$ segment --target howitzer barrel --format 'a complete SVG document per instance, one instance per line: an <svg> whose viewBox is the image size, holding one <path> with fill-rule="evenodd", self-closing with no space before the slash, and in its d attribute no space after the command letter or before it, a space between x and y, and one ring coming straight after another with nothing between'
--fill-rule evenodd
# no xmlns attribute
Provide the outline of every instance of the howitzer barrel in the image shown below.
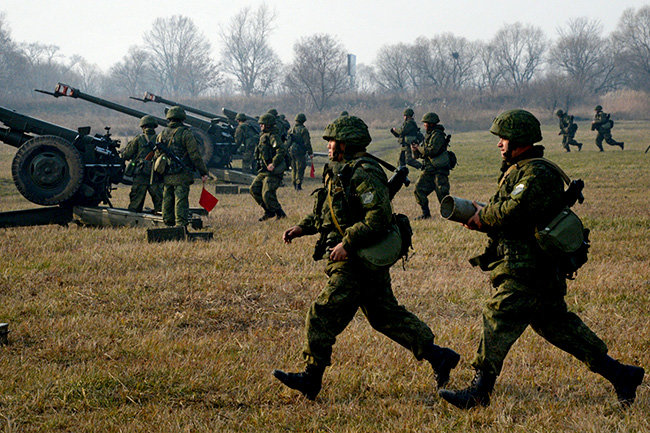
<svg viewBox="0 0 650 433"><path fill-rule="evenodd" d="M215 119L223 121L228 122L228 118L224 116L213 113L173 101L151 93L146 91L144 97L141 101L146 102L152 101L153 102L165 104L172 106L179 106L186 111L191 112L210 119Z"/></svg>
<svg viewBox="0 0 650 433"><path fill-rule="evenodd" d="M224 107L223 109L222 107L222 111L224 114L231 122L236 123L235 117L239 113L232 110L230 110ZM258 119L255 118L247 115L244 116L246 116L246 120L251 121L257 123Z"/></svg>
<svg viewBox="0 0 650 433"><path fill-rule="evenodd" d="M15 147L19 147L24 143L33 137L26 134L45 135L53 135L61 137L71 142L75 140L79 132L28 116L13 111L0 106L0 122L6 125L9 129L0 128L0 141Z"/></svg>
<svg viewBox="0 0 650 433"><path fill-rule="evenodd" d="M440 204L440 213L443 218L462 223L466 223L476 212L476 208L471 200L464 199L447 195L449 196L444 197ZM480 203L478 204L484 207L484 204Z"/></svg>

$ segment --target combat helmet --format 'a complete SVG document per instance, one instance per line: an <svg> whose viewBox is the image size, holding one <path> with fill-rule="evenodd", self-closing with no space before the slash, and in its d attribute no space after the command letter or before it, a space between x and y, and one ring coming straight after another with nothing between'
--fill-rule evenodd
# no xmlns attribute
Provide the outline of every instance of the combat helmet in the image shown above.
<svg viewBox="0 0 650 433"><path fill-rule="evenodd" d="M372 140L367 126L363 120L355 116L344 116L336 119L326 127L323 133L323 138L328 141L331 140L335 140L346 144L346 150L351 147L359 147L364 148L368 146Z"/></svg>
<svg viewBox="0 0 650 433"><path fill-rule="evenodd" d="M149 115L144 115L140 120L139 126L142 128L147 128L145 127L151 128L155 128L159 125L158 124L156 120L153 116Z"/></svg>
<svg viewBox="0 0 650 433"><path fill-rule="evenodd" d="M436 124L440 122L439 116L435 113L433 112L429 112L425 114L424 114L422 118L421 122L426 123L432 124Z"/></svg>
<svg viewBox="0 0 650 433"><path fill-rule="evenodd" d="M491 133L505 139L509 140L512 145L531 144L541 141L542 139L540 123L536 117L531 113L525 110L519 109L514 109L503 112L495 118L490 129Z"/></svg>
<svg viewBox="0 0 650 433"><path fill-rule="evenodd" d="M594 109L594 111L602 111L603 107L601 105L597 105Z"/></svg>
<svg viewBox="0 0 650 433"><path fill-rule="evenodd" d="M270 113L266 113L259 117L258 123L261 125L264 125L268 127L272 127L276 125L276 120L275 116Z"/></svg>
<svg viewBox="0 0 650 433"><path fill-rule="evenodd" d="M186 114L183 108L179 106L172 106L166 113L166 119L171 120L177 120L182 121L186 119Z"/></svg>
<svg viewBox="0 0 650 433"><path fill-rule="evenodd" d="M243 113L237 113L236 117L235 115L235 120L238 121L246 121L247 119L246 115Z"/></svg>
<svg viewBox="0 0 650 433"><path fill-rule="evenodd" d="M414 112L413 109L409 108L408 108L404 110L403 115L404 116L408 117L412 117L414 116Z"/></svg>
<svg viewBox="0 0 650 433"><path fill-rule="evenodd" d="M563 110L559 109L555 113L557 117L560 117L564 115L564 114Z"/></svg>
<svg viewBox="0 0 650 433"><path fill-rule="evenodd" d="M307 119L306 120L306 115L303 113L298 113L295 118L295 122L302 123L304 123Z"/></svg>
<svg viewBox="0 0 650 433"><path fill-rule="evenodd" d="M340 117L344 116L348 116L349 115L348 111L345 110L341 112L339 116Z"/></svg>
<svg viewBox="0 0 650 433"><path fill-rule="evenodd" d="M275 117L279 116L278 115L278 111L274 108L272 108L268 110L267 113L271 114Z"/></svg>

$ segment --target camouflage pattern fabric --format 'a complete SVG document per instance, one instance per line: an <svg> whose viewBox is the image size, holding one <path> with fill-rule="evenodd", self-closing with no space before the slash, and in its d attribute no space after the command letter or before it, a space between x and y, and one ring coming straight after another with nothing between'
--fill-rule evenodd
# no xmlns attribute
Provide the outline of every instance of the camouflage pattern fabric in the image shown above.
<svg viewBox="0 0 650 433"><path fill-rule="evenodd" d="M255 160L254 155L255 149L259 141L259 135L253 126L246 122L242 122L236 128L234 136L235 143L239 146L239 150L242 155L242 169L244 172L253 173L255 170Z"/></svg>
<svg viewBox="0 0 650 433"><path fill-rule="evenodd" d="M283 174L287 167L285 161L286 149L279 136L275 127L271 127L269 131L262 133L255 151L255 155L258 169L258 173L250 186L250 193L256 202L267 212L276 212L282 209L278 200L276 191L281 185ZM266 167L272 163L275 167L273 172L269 172Z"/></svg>
<svg viewBox="0 0 650 433"><path fill-rule="evenodd" d="M289 131L289 137L288 141L291 158L291 165L292 181L293 185L299 186L303 183L304 174L307 164L306 155L313 155L309 131L302 123L296 123Z"/></svg>
<svg viewBox="0 0 650 433"><path fill-rule="evenodd" d="M536 332L551 343L573 355L590 366L608 350L605 345L575 314L568 312L564 299L566 292L566 280L557 270L557 266L551 257L545 256L537 245L534 235L536 228L543 226L563 208L563 181L558 172L542 161L534 161L514 168L502 182L497 192L479 214L480 220L490 239L485 252L482 256L482 269L490 271L490 279L496 291L483 310L483 331L478 351L473 363L475 368L499 375L504 358L512 345L529 324ZM516 161L543 156L543 146L536 146L518 157ZM504 173L515 161L503 164L502 169Z"/></svg>
<svg viewBox="0 0 650 433"><path fill-rule="evenodd" d="M612 123L610 121L610 114L606 113L602 111L597 111L592 122L592 130L597 130L597 136L595 140L596 145L600 151L603 151L603 147L602 144L603 140L608 144L612 146L620 146L623 144L615 140L614 140L611 134Z"/></svg>
<svg viewBox="0 0 650 433"><path fill-rule="evenodd" d="M165 184L163 192L162 209L163 222L168 226L181 226L186 227L189 222L189 198L190 184Z"/></svg>
<svg viewBox="0 0 650 433"><path fill-rule="evenodd" d="M416 198L416 202L424 209L428 210L428 195L435 190L439 203L450 191L450 185L448 180L450 169L450 162L447 149L446 136L443 125L436 124L431 131L427 131L424 142L420 149L422 153L418 152L415 156L424 160L422 173L416 184L414 193Z"/></svg>
<svg viewBox="0 0 650 433"><path fill-rule="evenodd" d="M158 183L148 184L150 183L142 184L136 184L134 183L131 188L129 195L130 201L128 207L128 211L138 212L142 212L147 194L148 192L153 203L153 208L154 212L158 213L162 211L163 188L162 184Z"/></svg>
<svg viewBox="0 0 650 433"><path fill-rule="evenodd" d="M389 199L386 175L379 165L371 159L359 157L360 153L343 162L331 162L325 167L324 174L325 186L315 192L314 211L299 223L305 234L320 234L314 258L328 260L326 268L328 283L311 306L306 316L306 342L302 354L309 365L326 366L331 364L332 347L337 337L351 321L359 308L374 328L414 353L416 359L422 359L426 350L433 342L434 336L429 327L397 302L392 291L389 269L371 271L355 257L356 250L372 243L387 230L392 221L392 207ZM329 249L341 242L349 255L348 261L329 261ZM342 230L343 236L335 226L327 196L328 190L331 197L331 208ZM350 179L345 185L341 179Z"/></svg>
<svg viewBox="0 0 650 433"><path fill-rule="evenodd" d="M409 165L415 168L421 168L421 163L414 158L410 145L416 140L419 129L414 119L407 117L400 128L395 128L395 132L397 135L399 145L400 144L401 148L398 161L398 166L402 166Z"/></svg>
<svg viewBox="0 0 650 433"><path fill-rule="evenodd" d="M562 145L564 149L568 152L570 151L570 145L575 146L581 148L581 143L577 142L574 138L577 130L577 126L574 122L574 117L567 113L563 113L559 118L560 133L562 136Z"/></svg>
<svg viewBox="0 0 650 433"><path fill-rule="evenodd" d="M152 200L155 212L160 212L162 204L162 185L158 182L151 182L152 157L148 162L145 158L153 151L156 134L154 128L144 128L143 134L138 135L129 141L122 155L123 159L136 165L133 178L133 184L129 195L130 201L128 206L128 210L136 212L142 212L147 192L148 192Z"/></svg>

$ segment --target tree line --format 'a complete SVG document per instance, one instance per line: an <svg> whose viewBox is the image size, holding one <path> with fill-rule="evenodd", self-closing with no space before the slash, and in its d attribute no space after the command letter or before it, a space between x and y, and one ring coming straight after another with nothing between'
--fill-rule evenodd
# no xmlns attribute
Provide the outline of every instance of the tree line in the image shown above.
<svg viewBox="0 0 650 433"><path fill-rule="evenodd" d="M540 28L530 24L514 23L505 25L488 41L473 41L448 33L418 38L412 43L399 42L381 47L373 64L359 64L354 75L349 75L346 48L331 34L316 34L300 38L293 46L293 58L289 64L283 64L269 43L276 21L275 13L266 4L255 9L243 7L218 33L223 46L219 60L211 57L211 44L190 18L178 15L157 19L143 37L142 45L132 45L122 59L105 72L78 55L65 59L56 45L13 41L4 14L0 12L0 94L24 98L35 88L49 89L56 81L66 81L90 93L132 96L151 91L172 97L235 95L265 97L271 95L289 96L306 108L323 111L342 99L361 101L366 97L391 95L409 101L443 101L461 97L507 99L513 103L534 98L549 107L560 106L567 108L584 100L617 89L628 89L650 92L650 6L624 10L614 33L604 36L602 25L596 20L581 17L570 19L558 31L555 39L549 39Z"/></svg>

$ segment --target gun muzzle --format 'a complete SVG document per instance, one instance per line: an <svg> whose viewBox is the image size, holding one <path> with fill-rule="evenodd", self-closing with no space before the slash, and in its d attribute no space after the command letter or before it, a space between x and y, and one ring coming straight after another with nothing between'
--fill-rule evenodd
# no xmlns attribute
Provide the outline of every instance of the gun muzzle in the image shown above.
<svg viewBox="0 0 650 433"><path fill-rule="evenodd" d="M476 212L476 208L471 200L464 199L447 195L449 196L444 197L440 204L440 212L442 217L449 220L462 223L466 223ZM480 205L484 206L481 202Z"/></svg>

